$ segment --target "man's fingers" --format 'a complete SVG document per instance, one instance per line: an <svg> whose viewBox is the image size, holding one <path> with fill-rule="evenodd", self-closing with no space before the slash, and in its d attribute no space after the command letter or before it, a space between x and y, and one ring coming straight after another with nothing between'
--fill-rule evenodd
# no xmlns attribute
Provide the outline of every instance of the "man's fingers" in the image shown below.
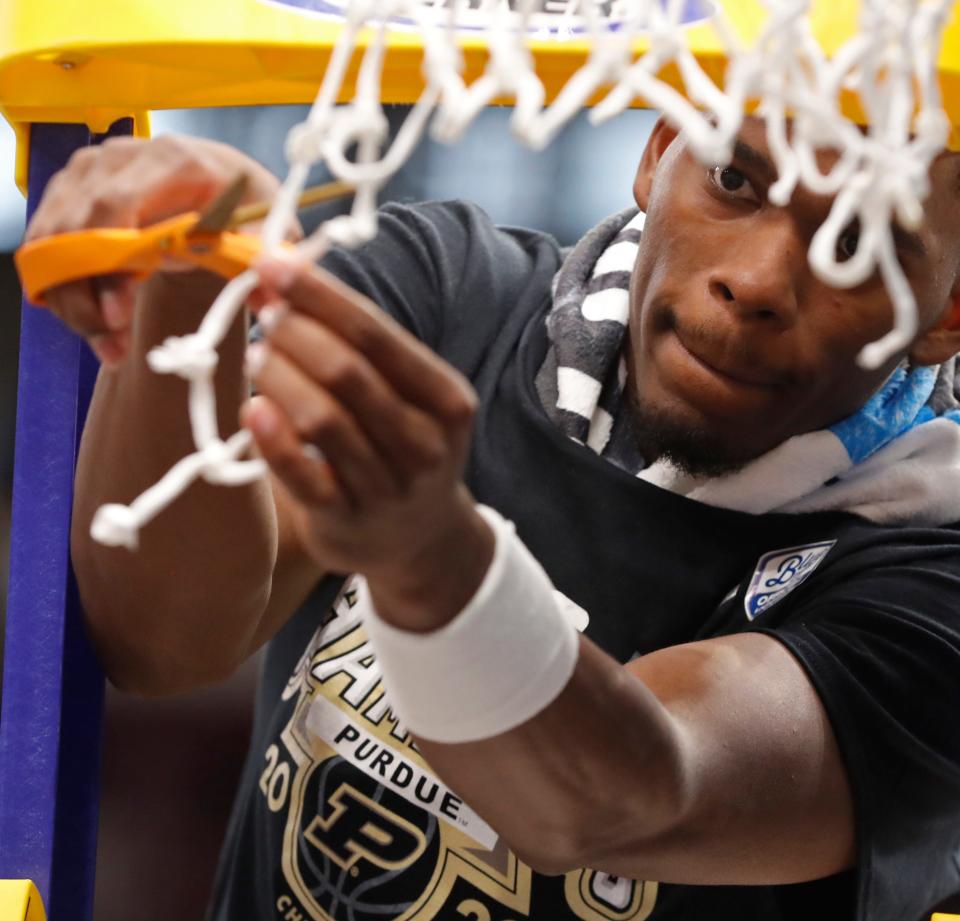
<svg viewBox="0 0 960 921"><path fill-rule="evenodd" d="M271 348L281 351L312 379L329 392L346 407L392 469L407 479L441 462L449 452L444 432L430 416L400 398L374 367L352 347L321 324L302 314L271 306L259 315Z"/></svg>
<svg viewBox="0 0 960 921"><path fill-rule="evenodd" d="M47 303L51 311L76 333L85 338L101 362L108 366L116 365L125 355L129 338L109 328L102 314L94 292L94 287L91 278L53 288L47 295Z"/></svg>
<svg viewBox="0 0 960 921"><path fill-rule="evenodd" d="M365 355L403 397L455 427L469 426L475 407L473 391L461 375L362 295L318 267L286 257L273 257L259 261L257 269L264 287L283 296L295 309L314 317Z"/></svg>
<svg viewBox="0 0 960 921"><path fill-rule="evenodd" d="M106 327L112 331L126 330L131 325L135 303L135 282L131 275L117 274L93 278L93 286L98 297L100 312Z"/></svg>
<svg viewBox="0 0 960 921"><path fill-rule="evenodd" d="M348 504L328 463L304 449L299 436L284 413L267 397L257 396L247 402L241 412L241 423L252 432L261 455L284 485L297 500L308 506L325 506L345 510Z"/></svg>
<svg viewBox="0 0 960 921"><path fill-rule="evenodd" d="M83 336L88 336L109 332L107 325L101 314L90 278L77 281L58 286L47 292L46 301L50 309L75 332Z"/></svg>
<svg viewBox="0 0 960 921"><path fill-rule="evenodd" d="M258 392L268 397L287 417L302 441L317 447L329 462L352 503L362 508L367 501L397 496L401 487L387 464L374 448L349 411L331 394L320 387L281 352L272 350L264 343L256 343L248 349L248 372L256 385Z"/></svg>
<svg viewBox="0 0 960 921"><path fill-rule="evenodd" d="M100 279L85 279L56 287L46 294L48 308L76 333L87 340L101 361L109 365L115 364L125 356L129 346L129 333L135 297L132 281L129 277L113 276Z"/></svg>

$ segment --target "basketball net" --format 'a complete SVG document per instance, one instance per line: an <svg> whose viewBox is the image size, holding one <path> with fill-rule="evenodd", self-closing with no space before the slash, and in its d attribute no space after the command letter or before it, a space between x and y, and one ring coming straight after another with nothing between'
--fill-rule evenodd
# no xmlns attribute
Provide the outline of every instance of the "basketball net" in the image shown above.
<svg viewBox="0 0 960 921"><path fill-rule="evenodd" d="M773 205L786 206L798 185L834 199L830 213L811 241L808 260L817 277L834 288L854 288L878 272L893 304L894 329L861 351L860 364L874 369L911 342L918 328L915 299L897 257L892 221L910 231L922 222L931 163L947 144L951 125L942 107L937 76L938 49L954 0L862 0L858 31L828 59L812 33L809 17L812 0L761 0L769 16L754 46L745 48L719 9L710 19L730 61L722 90L707 74L685 42L685 0L566 0L547 37L562 42L566 34L589 40L590 53L550 105L534 66L531 39L545 39L539 0L347 0L344 25L307 118L289 132L285 148L290 168L263 228L265 251L278 248L296 219L297 201L316 163L356 189L350 213L329 220L297 246L304 260L318 260L331 246L357 247L376 235L378 192L408 159L426 130L441 141L456 142L482 109L497 100L513 100L512 131L524 144L541 149L593 98L607 90L588 116L595 125L613 118L640 98L678 127L693 153L707 166L727 166L748 107L762 120L779 177L767 194ZM199 477L214 484L246 484L266 474L262 460L241 460L252 444L250 433L242 430L224 441L218 431L214 382L218 348L259 281L253 269L229 281L194 334L169 339L147 355L153 371L178 375L189 382L188 410L196 449L130 505L106 504L95 515L91 532L99 542L136 548L140 529ZM392 142L380 97L382 73L391 30L414 28L423 41L423 90ZM460 25L466 15L483 24L469 36L483 38L489 55L483 74L466 84ZM353 101L338 107L350 63L366 38ZM859 226L858 247L849 259L838 258L838 237L855 221ZM859 128L840 108L843 93L857 94L867 128ZM659 78L669 64L681 74L682 93ZM837 151L838 157L825 171L815 155L823 147ZM649 49L637 55L637 37L645 35Z"/></svg>

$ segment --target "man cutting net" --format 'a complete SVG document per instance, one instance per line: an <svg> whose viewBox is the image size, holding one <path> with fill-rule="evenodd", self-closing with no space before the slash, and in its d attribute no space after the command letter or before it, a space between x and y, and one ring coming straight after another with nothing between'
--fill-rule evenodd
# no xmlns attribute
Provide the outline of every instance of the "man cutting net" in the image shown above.
<svg viewBox="0 0 960 921"><path fill-rule="evenodd" d="M776 177L760 124L747 123L729 168L701 166L662 122L646 146L633 189L637 207L595 227L567 257L542 233L497 230L478 209L458 203L384 209L379 237L355 253L331 252L322 270L275 260L261 265L261 339L246 355L259 396L248 401L242 368L247 331L238 323L223 351L217 385L224 423L239 412L272 470L271 480L233 491L198 485L142 534L139 554L100 547L87 534L98 505L134 495L189 444L181 385L151 376L140 359L153 343L193 327L220 283L199 273L160 273L137 293L115 280L62 289L50 305L105 358L81 450L73 554L90 627L110 678L136 693L163 694L221 678L269 639L253 743L231 822L210 918L295 918L919 918L960 890L960 738L954 728L960 681L960 438L954 380L960 271L960 162L946 154L934 163L927 217L918 232L896 231L899 257L919 303L921 331L908 350L869 372L854 358L891 325L890 301L879 279L839 292L816 280L805 253L831 202L799 189L787 207L773 207L764 194ZM226 147L169 140L112 143L71 163L39 208L30 236L93 225L145 223L208 200L241 168L256 174L253 195L271 194L274 181ZM838 258L856 253L857 227L840 236Z"/></svg>

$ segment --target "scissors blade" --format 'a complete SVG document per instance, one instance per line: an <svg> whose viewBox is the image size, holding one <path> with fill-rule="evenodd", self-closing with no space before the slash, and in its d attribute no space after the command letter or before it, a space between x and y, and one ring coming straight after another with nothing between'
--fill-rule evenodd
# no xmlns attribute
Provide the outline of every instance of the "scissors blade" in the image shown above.
<svg viewBox="0 0 960 921"><path fill-rule="evenodd" d="M351 194L355 191L355 187L349 183L338 181L323 184L306 189L297 199L297 210L304 209L338 198ZM234 229L244 224L265 218L269 213L273 203L269 201L245 205L237 208L225 229Z"/></svg>
<svg viewBox="0 0 960 921"><path fill-rule="evenodd" d="M202 211L199 219L186 235L190 236L220 233L228 227L235 212L247 191L249 184L249 177L242 172L229 186Z"/></svg>

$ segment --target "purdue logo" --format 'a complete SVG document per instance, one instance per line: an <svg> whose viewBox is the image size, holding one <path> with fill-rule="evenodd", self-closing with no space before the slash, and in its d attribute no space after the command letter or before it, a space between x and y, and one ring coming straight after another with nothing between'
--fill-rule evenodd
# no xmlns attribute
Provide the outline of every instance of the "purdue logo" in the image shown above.
<svg viewBox="0 0 960 921"><path fill-rule="evenodd" d="M400 870L415 861L426 848L426 838L417 827L388 811L376 802L343 782L327 801L333 810L326 819L317 816L306 829L303 836L312 845L325 854L338 866L356 876L360 873L355 866L362 858L383 870Z"/></svg>

